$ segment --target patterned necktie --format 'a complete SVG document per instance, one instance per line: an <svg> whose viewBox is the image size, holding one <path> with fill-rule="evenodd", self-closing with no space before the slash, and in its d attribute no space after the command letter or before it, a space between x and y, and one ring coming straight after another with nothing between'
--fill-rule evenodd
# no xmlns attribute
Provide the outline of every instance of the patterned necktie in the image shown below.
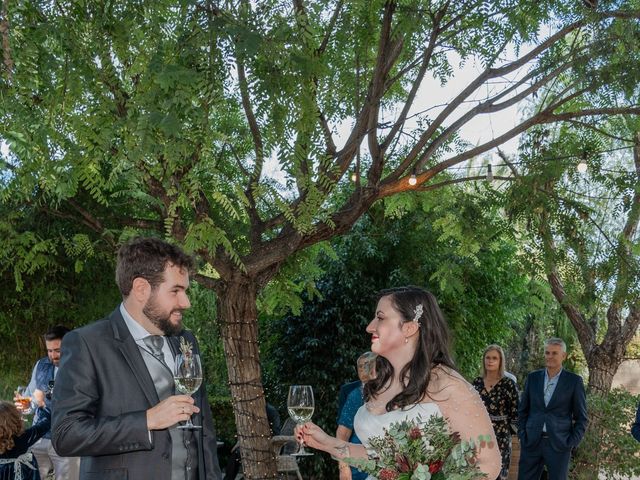
<svg viewBox="0 0 640 480"><path fill-rule="evenodd" d="M150 350L154 357L160 361L161 363L165 364L165 359L163 351L164 341L164 337L157 335L151 335L144 338L143 337L143 341Z"/></svg>

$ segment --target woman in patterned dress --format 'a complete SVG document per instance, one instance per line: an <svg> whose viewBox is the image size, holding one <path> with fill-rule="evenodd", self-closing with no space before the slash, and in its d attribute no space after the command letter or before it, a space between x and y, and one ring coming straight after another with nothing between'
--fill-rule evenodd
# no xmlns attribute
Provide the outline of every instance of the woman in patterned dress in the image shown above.
<svg viewBox="0 0 640 480"><path fill-rule="evenodd" d="M473 384L484 403L493 425L502 460L502 469L496 480L506 480L508 476L511 454L511 425L517 423L518 407L518 391L515 382L511 379L505 376L504 353L501 347L497 345L489 345L485 350L483 356L483 375L474 379Z"/></svg>

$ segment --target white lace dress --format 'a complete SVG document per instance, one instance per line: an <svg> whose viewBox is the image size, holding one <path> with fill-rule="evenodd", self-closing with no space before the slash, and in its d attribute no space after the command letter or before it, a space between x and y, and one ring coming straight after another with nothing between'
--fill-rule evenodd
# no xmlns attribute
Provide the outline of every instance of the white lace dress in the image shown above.
<svg viewBox="0 0 640 480"><path fill-rule="evenodd" d="M412 420L420 416L422 421L427 421L431 416L436 415L441 416L442 414L437 404L433 403L421 403L404 409L396 410L377 415L370 412L365 405L361 406L357 412L354 421L354 428L358 437L367 448L369 444L368 439L375 436L382 436L384 432L392 423L396 423L405 420ZM369 476L366 480L375 480L375 477Z"/></svg>

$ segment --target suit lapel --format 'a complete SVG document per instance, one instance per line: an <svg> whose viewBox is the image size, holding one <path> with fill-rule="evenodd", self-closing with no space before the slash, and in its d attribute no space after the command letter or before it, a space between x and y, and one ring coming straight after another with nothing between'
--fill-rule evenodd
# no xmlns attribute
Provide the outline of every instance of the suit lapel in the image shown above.
<svg viewBox="0 0 640 480"><path fill-rule="evenodd" d="M173 357L175 358L176 356L179 352L179 337L175 336L170 336L172 337L165 337L168 341Z"/></svg>
<svg viewBox="0 0 640 480"><path fill-rule="evenodd" d="M150 405L155 405L160 402L153 382L138 347L130 333L122 317L118 308L112 315L111 322L113 328L114 336L117 346L134 375Z"/></svg>
<svg viewBox="0 0 640 480"><path fill-rule="evenodd" d="M544 385L545 373L545 369L541 369L536 377L536 381L535 392L543 406L544 406Z"/></svg>

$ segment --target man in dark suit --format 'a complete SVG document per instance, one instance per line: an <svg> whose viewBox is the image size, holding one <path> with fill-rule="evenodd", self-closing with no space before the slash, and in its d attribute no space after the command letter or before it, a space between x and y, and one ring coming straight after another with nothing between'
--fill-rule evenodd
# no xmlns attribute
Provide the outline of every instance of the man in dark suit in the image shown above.
<svg viewBox="0 0 640 480"><path fill-rule="evenodd" d="M219 480L221 476L216 451L216 437L204 383L193 396L175 394L172 372L175 354L185 345L198 354L196 338L182 327L182 312L190 306L187 291L193 260L177 247L161 240L150 238L137 238L123 245L118 252L116 280L123 297L123 303L106 318L67 334L63 340L62 357L53 395L54 408L52 438L55 449L62 455L81 456L80 480L137 479L174 480ZM178 429L178 425L192 416L198 429Z"/></svg>
<svg viewBox="0 0 640 480"><path fill-rule="evenodd" d="M582 378L563 369L562 364L566 357L566 344L561 338L550 338L545 343L545 358L546 368L530 373L527 378L519 406L518 432L521 448L518 480L539 480L545 464L549 475L549 480L566 480L567 476L571 450L579 444L584 434L587 425L586 398Z"/></svg>

